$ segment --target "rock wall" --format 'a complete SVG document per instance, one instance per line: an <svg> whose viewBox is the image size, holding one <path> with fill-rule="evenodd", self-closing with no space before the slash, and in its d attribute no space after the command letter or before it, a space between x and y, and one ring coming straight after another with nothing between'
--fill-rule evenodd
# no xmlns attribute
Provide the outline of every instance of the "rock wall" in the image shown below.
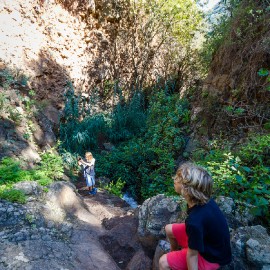
<svg viewBox="0 0 270 270"><path fill-rule="evenodd" d="M72 81L76 89L85 92L89 92L94 84L106 78L108 74L109 56L108 37L110 36L106 33L105 26L101 29L101 25L92 13L95 12L95 3L90 1L80 1L80 3L73 1L23 1L15 0L13 1L1 1L0 6L0 33L1 37L0 52L0 59L9 65L23 72L29 77L32 83L31 87L35 89L40 99L49 99L56 103L62 100L64 89L67 81ZM102 14L104 25L113 24L113 15L108 8L106 14ZM105 8L101 1L98 6ZM110 27L112 33L115 27Z"/></svg>

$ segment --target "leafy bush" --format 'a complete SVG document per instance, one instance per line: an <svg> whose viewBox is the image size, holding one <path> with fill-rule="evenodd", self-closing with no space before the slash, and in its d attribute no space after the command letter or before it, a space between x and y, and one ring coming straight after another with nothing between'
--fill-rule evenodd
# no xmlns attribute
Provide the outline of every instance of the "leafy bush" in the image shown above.
<svg viewBox="0 0 270 270"><path fill-rule="evenodd" d="M63 163L65 167L71 170L77 170L78 168L78 161L77 158L79 157L71 153L64 150L63 151L61 154L61 158L62 156Z"/></svg>
<svg viewBox="0 0 270 270"><path fill-rule="evenodd" d="M129 101L125 101L121 95L121 91L119 89L119 102L113 109L111 113L104 114L91 112L86 114L82 108L83 102L80 98L75 96L72 86L71 84L66 94L66 100L62 123L60 125L60 136L62 152L67 151L71 153L77 153L82 155L91 148L92 151L98 149L101 143L105 140L109 140L116 143L129 139L143 131L145 124L145 115L143 107L143 97L142 93L135 93L133 97ZM84 115L84 117L81 121L82 115Z"/></svg>
<svg viewBox="0 0 270 270"><path fill-rule="evenodd" d="M24 193L22 191L14 189L7 189L1 190L0 188L0 198L3 199L7 200L11 202L25 203L26 203L26 197Z"/></svg>
<svg viewBox="0 0 270 270"><path fill-rule="evenodd" d="M20 166L20 162L17 161L11 158L4 158L1 160L0 167L0 185L14 183L25 180L31 180L32 178L32 174L31 172L26 170L22 170Z"/></svg>
<svg viewBox="0 0 270 270"><path fill-rule="evenodd" d="M96 167L97 173L108 177L114 181L120 178L126 182L127 189L132 196L140 201L159 193L172 192L173 188L171 178L175 169L175 160L181 153L185 146L186 142L185 136L188 131L187 124L189 121L189 113L188 102L185 100L180 100L178 94L169 94L162 90L158 90L151 98L147 112L146 125L146 131L141 135L119 145L119 147L105 155L97 155L97 163Z"/></svg>
<svg viewBox="0 0 270 270"><path fill-rule="evenodd" d="M63 161L60 155L52 148L53 149L51 149L40 154L41 158L41 165L39 166L39 170L47 177L51 179L60 179L63 175L64 169L63 165Z"/></svg>
<svg viewBox="0 0 270 270"><path fill-rule="evenodd" d="M223 195L231 197L236 200L243 201L254 206L252 210L252 214L259 216L266 216L269 220L270 194L270 163L269 159L270 149L270 135L256 135L250 138L249 142L234 152L229 152L222 150L213 150L202 160L198 161L200 164L205 166L211 173L213 177L215 185L215 193L219 195Z"/></svg>
<svg viewBox="0 0 270 270"><path fill-rule="evenodd" d="M38 180L37 179L38 184L40 184L42 186L46 186L50 185L53 181L52 179L48 178L42 178Z"/></svg>
<svg viewBox="0 0 270 270"><path fill-rule="evenodd" d="M12 73L11 70L7 69L5 69L0 71L0 86L4 88L5 89L7 89L14 81L14 76L10 73Z"/></svg>
<svg viewBox="0 0 270 270"><path fill-rule="evenodd" d="M49 150L49 151L42 153L41 156L42 157L41 164L33 169L27 170L22 168L20 162L12 158L7 157L2 159L0 163L0 197L11 201L24 202L24 194L21 194L20 191L12 189L13 184L23 181L37 181L40 185L45 186L51 184L54 179L58 179L62 177L63 173L63 163L61 157L55 153L53 153L53 150Z"/></svg>
<svg viewBox="0 0 270 270"><path fill-rule="evenodd" d="M105 188L108 192L117 196L121 198L122 196L122 191L125 185L125 182L120 179L122 178L119 178L116 182L115 184L113 181L109 183L109 184L105 186Z"/></svg>
<svg viewBox="0 0 270 270"><path fill-rule="evenodd" d="M145 124L146 116L145 112L143 108L143 94L139 92L136 92L130 102L119 102L112 112L112 118L111 122L108 136L111 141L117 143L120 141L128 140L129 139L140 134L145 128Z"/></svg>

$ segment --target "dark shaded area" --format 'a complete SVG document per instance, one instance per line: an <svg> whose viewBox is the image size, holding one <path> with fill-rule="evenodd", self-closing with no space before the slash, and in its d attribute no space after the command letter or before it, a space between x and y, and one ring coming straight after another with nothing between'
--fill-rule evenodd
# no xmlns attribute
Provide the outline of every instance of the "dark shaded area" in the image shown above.
<svg viewBox="0 0 270 270"><path fill-rule="evenodd" d="M77 0L73 1L69 0L56 0L55 2L59 4L65 9L69 12L74 15L77 15L81 13L94 12L95 8L95 1L93 0ZM45 1L43 0L41 4L41 6L43 6Z"/></svg>
<svg viewBox="0 0 270 270"><path fill-rule="evenodd" d="M0 120L0 159L4 157L8 157L19 156L22 151L27 148L30 147L29 142L25 139L24 139L22 134L19 133L16 129L15 123L8 119L3 118L1 119Z"/></svg>
<svg viewBox="0 0 270 270"><path fill-rule="evenodd" d="M28 65L31 69L35 70L37 75L33 79L33 83L32 87L36 90L36 95L39 100L48 100L55 108L59 109L63 109L63 104L65 88L68 82L72 82L72 79L68 75L68 73L65 68L57 63L52 57L48 51L42 50L39 53L39 59L36 61L31 61Z"/></svg>

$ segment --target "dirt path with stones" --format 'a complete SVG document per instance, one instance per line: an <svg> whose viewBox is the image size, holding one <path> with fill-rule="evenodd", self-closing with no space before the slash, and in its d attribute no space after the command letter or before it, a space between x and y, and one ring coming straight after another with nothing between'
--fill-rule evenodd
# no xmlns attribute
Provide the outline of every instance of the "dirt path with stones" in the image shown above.
<svg viewBox="0 0 270 270"><path fill-rule="evenodd" d="M102 220L120 214L124 212L123 208L117 207L113 210L117 200L112 199L104 192L100 192L94 197L87 196L83 187L79 187L79 191L83 198L79 200L74 191L68 184L64 183L55 184L54 190L42 195L30 197L29 201L24 205L8 202L0 199L0 270L45 270L49 269L60 270L118 270L120 269L111 257L104 249L100 243L99 238L104 231L102 224ZM62 199L59 205L67 212L64 212L53 204L53 198L55 194ZM55 220L49 220L44 213L48 210ZM69 215L69 207L78 218L74 218L74 215ZM63 216L61 221L57 221L55 217ZM43 196L48 196L43 200L39 199ZM101 205L105 202L105 206Z"/></svg>

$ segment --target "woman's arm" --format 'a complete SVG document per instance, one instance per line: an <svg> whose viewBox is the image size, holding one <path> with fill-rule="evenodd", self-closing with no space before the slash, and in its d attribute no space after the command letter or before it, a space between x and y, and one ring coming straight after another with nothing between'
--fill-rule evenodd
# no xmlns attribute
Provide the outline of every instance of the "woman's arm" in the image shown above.
<svg viewBox="0 0 270 270"><path fill-rule="evenodd" d="M92 164L83 160L82 158L79 162L83 165L87 166L91 166Z"/></svg>
<svg viewBox="0 0 270 270"><path fill-rule="evenodd" d="M93 159L89 162L85 161L83 159L79 160L79 163L78 161L79 165L90 166L88 167L93 166L94 166L95 162L95 159Z"/></svg>
<svg viewBox="0 0 270 270"><path fill-rule="evenodd" d="M187 262L188 270L198 270L198 252L199 251L188 248L187 255Z"/></svg>

